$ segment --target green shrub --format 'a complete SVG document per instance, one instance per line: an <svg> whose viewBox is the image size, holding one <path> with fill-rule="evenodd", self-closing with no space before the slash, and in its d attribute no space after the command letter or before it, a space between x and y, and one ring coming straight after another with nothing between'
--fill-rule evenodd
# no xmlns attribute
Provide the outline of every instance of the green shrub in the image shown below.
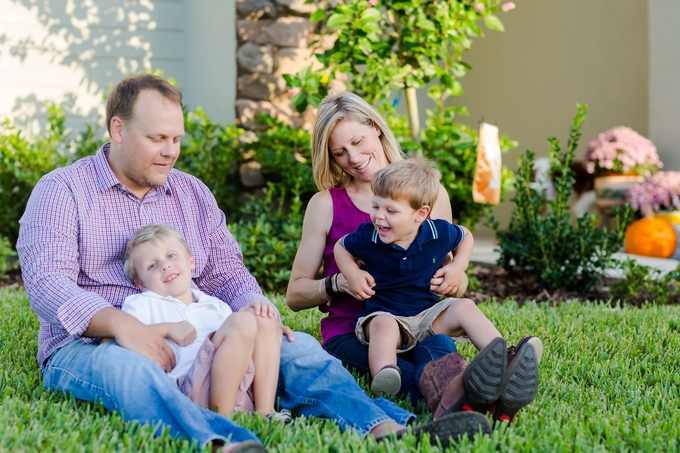
<svg viewBox="0 0 680 453"><path fill-rule="evenodd" d="M49 104L48 111L47 128L40 135L26 134L8 120L0 124L0 236L6 237L11 244L15 244L18 236L19 228L19 221L24 211L32 189L42 176L58 167L67 164L69 135L64 126L66 118L61 107Z"/></svg>
<svg viewBox="0 0 680 453"><path fill-rule="evenodd" d="M215 197L218 204L228 217L228 221L234 220L240 215L241 207L237 196L244 188L241 183L238 172L238 165L242 160L243 147L240 140L246 131L234 125L221 126L213 122L200 107L193 112L185 112L185 135L182 140L182 146L180 155L176 163L176 168L195 176L208 186Z"/></svg>
<svg viewBox="0 0 680 453"><path fill-rule="evenodd" d="M499 241L500 253L499 264L507 270L526 270L540 276L541 284L550 289L562 288L579 291L590 291L602 280L605 270L615 264L611 255L620 249L623 243L625 228L632 214L629 206L616 214L616 229L609 231L597 227L597 218L586 214L576 219L576 226L572 221L572 215L568 202L573 190L574 177L570 166L574 160L574 153L580 137L580 129L587 112L587 106L579 106L573 122L567 148L563 150L557 138L550 138L550 160L556 195L553 200L547 200L543 193L531 187L534 158L534 153L529 150L522 156L514 185L516 192L512 200L514 206L508 229L501 231L496 220L492 218L491 225Z"/></svg>
<svg viewBox="0 0 680 453"><path fill-rule="evenodd" d="M624 279L609 286L613 298L637 305L640 305L645 302L650 302L658 304L680 303L680 263L675 270L664 273L657 269L653 269L637 263L635 260L627 259L620 265L624 272Z"/></svg>
<svg viewBox="0 0 680 453"><path fill-rule="evenodd" d="M285 293L295 255L297 251L302 232L303 211L304 207L299 195L299 185L294 186L289 193L284 186L279 186L269 183L266 189L264 199L252 196L243 209L244 214L239 221L229 224L228 227L241 247L245 265L258 281L263 290Z"/></svg>
<svg viewBox="0 0 680 453"><path fill-rule="evenodd" d="M19 264L17 257L17 253L13 250L12 244L7 238L0 236L0 278L4 277L8 272L17 268Z"/></svg>

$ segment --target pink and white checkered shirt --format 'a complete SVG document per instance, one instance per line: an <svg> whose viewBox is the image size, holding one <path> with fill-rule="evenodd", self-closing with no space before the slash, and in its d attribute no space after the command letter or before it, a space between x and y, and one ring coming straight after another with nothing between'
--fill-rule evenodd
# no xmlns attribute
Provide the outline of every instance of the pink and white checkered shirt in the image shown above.
<svg viewBox="0 0 680 453"><path fill-rule="evenodd" d="M39 315L38 361L41 365L56 350L77 339L89 343L95 339L80 336L88 329L91 318L101 309L112 306L119 309L127 296L139 292L123 271L123 255L127 241L138 228L153 223L169 224L183 234L192 252L197 267L192 272L193 284L199 289L228 303L234 312L256 299L268 302L255 279L245 268L239 246L226 228L225 217L208 188L195 177L173 169L164 185L150 190L142 201L120 183L111 170L105 155L109 150L108 142L93 156L84 158L67 167L57 169L42 178L33 191L22 219L17 248L19 254L24 282L32 308Z"/></svg>

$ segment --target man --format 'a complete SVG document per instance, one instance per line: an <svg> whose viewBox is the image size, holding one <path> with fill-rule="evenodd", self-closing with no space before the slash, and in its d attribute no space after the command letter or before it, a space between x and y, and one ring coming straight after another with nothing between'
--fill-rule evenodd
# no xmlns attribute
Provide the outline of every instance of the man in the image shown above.
<svg viewBox="0 0 680 453"><path fill-rule="evenodd" d="M89 401L101 400L107 409L120 411L125 419L168 426L172 435L196 440L202 445L228 443L223 452L265 451L255 435L222 416L193 404L164 373L175 365L175 356L159 333L119 310L126 296L139 291L123 272L123 255L126 242L135 230L150 223L169 224L182 233L194 254L195 268L191 276L197 288L228 303L235 312L255 299L270 304L244 266L238 245L226 228L224 216L207 187L193 177L172 168L180 153L180 140L184 133L181 93L161 78L148 74L136 74L120 81L107 99L106 120L111 139L97 154L46 175L35 187L22 220L18 248L28 297L40 320L38 359L46 388L73 393L77 398ZM278 396L283 407L307 416L323 416L334 419L343 429L352 427L362 434L380 437L396 431L398 436L414 415L383 399L371 401L337 360L325 353L313 337L284 328ZM450 436L491 430L487 420L478 413L458 413L415 429L447 444ZM100 343L102 337L114 338L116 342Z"/></svg>

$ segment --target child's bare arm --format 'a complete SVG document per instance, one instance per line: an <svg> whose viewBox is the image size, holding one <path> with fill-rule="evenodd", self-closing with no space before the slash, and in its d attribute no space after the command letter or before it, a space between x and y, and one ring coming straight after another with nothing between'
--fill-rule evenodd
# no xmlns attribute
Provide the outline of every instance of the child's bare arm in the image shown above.
<svg viewBox="0 0 680 453"><path fill-rule="evenodd" d="M182 321L178 322L168 322L153 324L149 326L164 338L170 339L180 346L186 346L192 343L196 340L196 330L192 324L187 321Z"/></svg>
<svg viewBox="0 0 680 453"><path fill-rule="evenodd" d="M356 263L354 258L344 247L339 240L334 247L334 255L339 269L347 281L353 296L359 300L364 300L369 298L375 294L375 290L371 289L375 286L375 281L369 273L360 269Z"/></svg>

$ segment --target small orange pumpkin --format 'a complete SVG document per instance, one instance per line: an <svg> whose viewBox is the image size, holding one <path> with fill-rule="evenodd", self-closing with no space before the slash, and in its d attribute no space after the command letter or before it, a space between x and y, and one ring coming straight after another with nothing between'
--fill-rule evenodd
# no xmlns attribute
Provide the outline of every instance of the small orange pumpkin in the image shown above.
<svg viewBox="0 0 680 453"><path fill-rule="evenodd" d="M678 239L678 235L669 221L661 218L643 218L632 223L626 230L624 248L627 253L651 257L666 258L672 257L677 247Z"/></svg>

